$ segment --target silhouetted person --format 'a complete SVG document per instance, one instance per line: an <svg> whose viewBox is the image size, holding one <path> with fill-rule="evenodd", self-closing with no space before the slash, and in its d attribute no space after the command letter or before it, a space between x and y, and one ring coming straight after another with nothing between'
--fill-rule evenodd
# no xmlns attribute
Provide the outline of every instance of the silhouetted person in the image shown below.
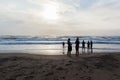
<svg viewBox="0 0 120 80"><path fill-rule="evenodd" d="M93 43L91 39L90 43L91 53L93 53Z"/></svg>
<svg viewBox="0 0 120 80"><path fill-rule="evenodd" d="M82 52L85 52L85 41L83 39L82 44Z"/></svg>
<svg viewBox="0 0 120 80"><path fill-rule="evenodd" d="M71 56L72 46L72 42L71 44L70 39L69 37L67 42L68 46L68 51L67 55L70 56Z"/></svg>
<svg viewBox="0 0 120 80"><path fill-rule="evenodd" d="M65 47L65 43L63 41L62 46L63 44L63 49Z"/></svg>
<svg viewBox="0 0 120 80"><path fill-rule="evenodd" d="M79 47L80 41L79 43L79 38L77 37L75 42L76 46L75 44L76 54L77 57L79 54Z"/></svg>
<svg viewBox="0 0 120 80"><path fill-rule="evenodd" d="M65 43L64 42L62 43L63 47L63 55L64 53Z"/></svg>
<svg viewBox="0 0 120 80"><path fill-rule="evenodd" d="M88 40L87 45L87 50L89 54L90 45L90 42Z"/></svg>

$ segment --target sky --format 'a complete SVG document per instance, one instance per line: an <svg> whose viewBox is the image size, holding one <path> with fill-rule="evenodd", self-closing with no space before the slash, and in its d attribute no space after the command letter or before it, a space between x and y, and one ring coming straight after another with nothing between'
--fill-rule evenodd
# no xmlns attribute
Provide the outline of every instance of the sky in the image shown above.
<svg viewBox="0 0 120 80"><path fill-rule="evenodd" d="M70 36L68 35L75 36L120 36L120 0L0 0L0 35L19 35L42 36Z"/></svg>

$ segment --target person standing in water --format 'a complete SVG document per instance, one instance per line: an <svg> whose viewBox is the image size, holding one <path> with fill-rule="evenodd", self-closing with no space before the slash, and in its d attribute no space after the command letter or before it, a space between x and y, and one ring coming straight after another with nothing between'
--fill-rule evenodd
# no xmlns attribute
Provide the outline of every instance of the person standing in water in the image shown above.
<svg viewBox="0 0 120 80"><path fill-rule="evenodd" d="M82 44L82 51L84 54L85 50L85 41L83 39Z"/></svg>
<svg viewBox="0 0 120 80"><path fill-rule="evenodd" d="M65 52L64 47L65 49L65 43L64 42L62 43L63 47L63 55Z"/></svg>
<svg viewBox="0 0 120 80"><path fill-rule="evenodd" d="M67 55L70 56L71 56L72 46L72 42L71 44L70 39L69 37L67 42L68 46L68 50Z"/></svg>
<svg viewBox="0 0 120 80"><path fill-rule="evenodd" d="M90 43L91 53L93 53L93 43L91 39Z"/></svg>
<svg viewBox="0 0 120 80"><path fill-rule="evenodd" d="M62 46L63 44L63 49L65 47L65 43L63 41Z"/></svg>
<svg viewBox="0 0 120 80"><path fill-rule="evenodd" d="M89 53L90 46L90 42L88 40L87 45L87 52Z"/></svg>
<svg viewBox="0 0 120 80"><path fill-rule="evenodd" d="M75 42L76 46L75 44L76 54L77 57L79 54L79 47L80 41L79 43L79 38L77 37Z"/></svg>

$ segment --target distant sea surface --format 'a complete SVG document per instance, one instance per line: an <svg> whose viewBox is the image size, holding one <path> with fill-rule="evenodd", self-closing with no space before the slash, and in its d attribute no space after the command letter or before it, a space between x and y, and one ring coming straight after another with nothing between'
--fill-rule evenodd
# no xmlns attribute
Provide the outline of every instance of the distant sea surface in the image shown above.
<svg viewBox="0 0 120 80"><path fill-rule="evenodd" d="M67 39L70 38L71 38L72 45L73 49L72 53L75 53L75 43L74 45L76 38L76 36L65 36L50 38L52 37L39 37L23 36L0 36L0 53L14 53L19 52L28 53L47 54L49 55L54 54L58 54L67 53L67 44L65 44L65 48L63 52L62 42L63 42L67 43ZM81 44L82 40L85 40L86 44L88 40L92 40L93 42L93 51L96 52L120 52L120 36L79 36L80 42L80 53L82 52L81 48ZM86 48L86 53L87 51L87 50ZM87 47L87 43L86 46Z"/></svg>

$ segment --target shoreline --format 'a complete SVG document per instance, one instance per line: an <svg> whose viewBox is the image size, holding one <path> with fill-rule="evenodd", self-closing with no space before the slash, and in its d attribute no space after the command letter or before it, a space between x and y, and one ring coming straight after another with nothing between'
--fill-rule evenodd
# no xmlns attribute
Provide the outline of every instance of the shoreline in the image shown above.
<svg viewBox="0 0 120 80"><path fill-rule="evenodd" d="M56 55L60 56L58 55L63 55L67 56L67 52L61 52L63 51L59 52L51 52L47 51L47 52L42 51L40 52L34 52L28 51L30 52L21 51L18 51L14 52L0 52L0 55L3 54L7 55L12 54L10 55L15 54L26 54L39 55L43 55L50 56L55 55L58 56ZM113 53L115 54L119 54L120 52L108 52L104 51L106 52L94 52L92 53L88 52L90 53L86 52L85 53L83 52L84 53L80 52L79 55L80 56L85 55L98 54L98 55L101 54L113 54ZM76 55L76 53L74 52L72 52L71 55Z"/></svg>

